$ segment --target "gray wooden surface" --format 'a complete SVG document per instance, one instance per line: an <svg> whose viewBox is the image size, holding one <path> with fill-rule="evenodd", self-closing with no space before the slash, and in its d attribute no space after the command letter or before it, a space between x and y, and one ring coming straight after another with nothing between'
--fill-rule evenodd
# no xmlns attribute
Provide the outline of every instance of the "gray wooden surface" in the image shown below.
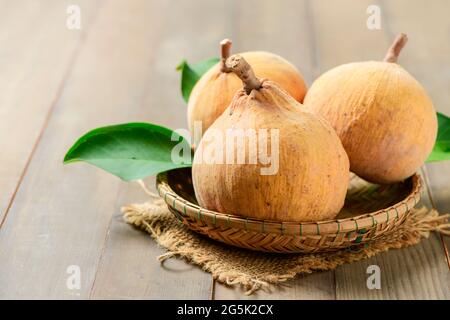
<svg viewBox="0 0 450 320"><path fill-rule="evenodd" d="M186 127L186 107L179 92L179 75L173 69L184 58L193 61L217 55L217 42L226 37L233 39L235 52L260 49L278 53L297 65L309 84L323 71L346 62L381 58L390 42L398 32L408 33L410 40L399 61L425 86L439 111L450 114L450 1L404 0L383 1L319 0L247 1L83 0L20 0L14 1L0 0L0 143L3 151L0 157L0 298L52 298L77 299L134 298L222 299L449 299L449 239L435 234L415 247L387 252L368 260L340 267L336 270L297 278L280 288L248 297L238 288L230 288L214 282L210 275L182 261L171 259L161 266L155 257L164 252L145 234L125 224L121 219L120 205L145 199L145 195L135 184L127 184L97 169L84 165L62 166L62 159L65 152L79 135L94 127L130 121L148 121L174 128ZM428 164L421 170L427 183L422 202L443 212L450 212L450 162ZM381 290L368 290L366 284L366 267L375 263L381 267ZM366 27L367 7L372 3L381 7L381 30L370 30ZM81 30L66 29L67 5L78 4L81 9ZM67 288L67 267L77 265L82 273L80 289ZM149 178L146 183L153 185L155 179Z"/></svg>

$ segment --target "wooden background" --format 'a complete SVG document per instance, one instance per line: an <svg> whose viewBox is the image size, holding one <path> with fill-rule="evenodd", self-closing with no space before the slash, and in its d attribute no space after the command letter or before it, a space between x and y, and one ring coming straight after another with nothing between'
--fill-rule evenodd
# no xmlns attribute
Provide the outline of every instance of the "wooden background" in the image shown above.
<svg viewBox="0 0 450 320"><path fill-rule="evenodd" d="M127 184L104 172L86 165L62 166L63 155L78 136L95 127L131 121L147 121L175 128L186 127L186 106L179 91L179 76L174 68L184 58L193 61L218 55L218 42L225 37L233 39L233 52L261 49L278 53L298 66L309 84L323 71L346 62L382 58L388 46L397 33L404 32L411 38L399 61L425 86L439 111L450 114L450 2L421 0L365 1L287 0L283 1L139 0L39 0L0 0L0 224L0 298L60 298L65 299L144 298L209 299L247 298L240 289L231 289L214 282L210 275L180 260L172 259L162 267L155 257L165 251L157 247L147 234L134 229L121 220L120 205L147 199L137 185ZM448 241L433 233L430 238L411 248L387 252L368 260L340 267L336 270L300 277L269 293L261 292L249 298L305 299L450 299ZM424 195L424 204L436 206L442 212L450 212L450 161L428 165L422 170L428 185ZM66 29L67 7L71 3L81 7L81 30ZM368 290L366 269L371 263L381 266L381 290ZM381 30L368 30L366 9L371 3L381 7ZM81 289L71 291L66 285L70 264L81 267ZM153 186L153 178L146 182Z"/></svg>

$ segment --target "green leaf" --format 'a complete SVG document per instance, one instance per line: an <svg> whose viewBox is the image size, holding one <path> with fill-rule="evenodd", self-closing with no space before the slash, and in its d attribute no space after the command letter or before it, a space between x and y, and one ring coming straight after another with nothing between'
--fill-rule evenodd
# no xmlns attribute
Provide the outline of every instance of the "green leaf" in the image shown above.
<svg viewBox="0 0 450 320"><path fill-rule="evenodd" d="M182 95L185 101L188 102L191 92L193 88L202 75L208 71L211 67L218 63L220 59L216 57L207 59L194 64L189 65L185 59L177 66L177 70L181 72L181 89Z"/></svg>
<svg viewBox="0 0 450 320"><path fill-rule="evenodd" d="M438 132L436 142L432 151L426 162L442 161L446 160L450 160L450 118L438 112L437 114L438 120Z"/></svg>
<svg viewBox="0 0 450 320"><path fill-rule="evenodd" d="M126 181L140 179L162 172L173 169L191 166L191 148L186 139L168 128L148 123L127 123L94 129L81 137L68 151L64 159L65 164L74 162L83 161L98 167L121 178ZM176 145L180 158L172 160L172 152Z"/></svg>

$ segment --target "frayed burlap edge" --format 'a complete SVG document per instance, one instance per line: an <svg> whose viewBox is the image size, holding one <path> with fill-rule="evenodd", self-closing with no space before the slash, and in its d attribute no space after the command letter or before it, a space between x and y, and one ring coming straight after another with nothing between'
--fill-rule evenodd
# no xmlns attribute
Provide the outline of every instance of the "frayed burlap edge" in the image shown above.
<svg viewBox="0 0 450 320"><path fill-rule="evenodd" d="M214 279L221 283L229 285L242 285L245 289L247 294L251 294L257 290L267 288L293 278L297 275L334 269L340 265L357 261L371 257L379 253L390 249L406 247L416 244L423 238L428 238L430 231L439 231L448 235L449 224L447 222L448 215L439 215L437 211L423 207L412 211L407 220L394 232L384 237L371 242L358 251L346 250L326 253L306 254L275 254L250 251L225 245L191 231L177 220L168 210L166 205L162 199L156 199L147 203L127 205L122 208L125 221L149 233L159 245L167 249L166 253L157 258L162 262L169 258L177 256L199 266L205 271L211 273Z"/></svg>

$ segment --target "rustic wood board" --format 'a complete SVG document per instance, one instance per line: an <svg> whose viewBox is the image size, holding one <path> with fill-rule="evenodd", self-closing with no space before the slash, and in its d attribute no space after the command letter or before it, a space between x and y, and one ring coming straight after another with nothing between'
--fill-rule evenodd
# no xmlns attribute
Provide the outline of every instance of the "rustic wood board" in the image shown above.
<svg viewBox="0 0 450 320"><path fill-rule="evenodd" d="M17 1L0 1L0 59L2 63L0 109L0 143L7 152L1 155L0 184L0 270L0 298L93 298L262 299L449 299L449 275L443 242L450 241L435 234L417 246L401 250L393 250L362 262L344 266L332 271L299 277L270 292L262 291L248 298L240 288L231 288L215 283L210 275L180 260L170 258L162 267L155 258L165 250L157 247L147 234L124 223L119 210L122 204L148 199L135 184L126 184L97 169L84 165L62 166L61 161L66 150L81 133L98 126L129 121L149 121L175 128L186 127L185 105L179 92L179 76L173 68L183 58L193 61L218 54L217 42L226 36L232 38L235 52L260 49L278 53L298 66L309 84L323 71L345 62L381 58L395 34L401 31L408 33L410 40L400 61L426 88L439 111L450 114L448 73L450 46L448 39L449 21L446 17L450 4L443 0L434 1L432 6L424 0L364 1L284 0L280 1L209 1L181 2L158 0L121 1L117 0L92 1L77 0L81 8L82 30L70 31L65 26L69 1L46 1L39 4L30 0ZM433 203L441 211L450 211L450 167L448 163L427 164L425 171L432 200L424 193L424 203L429 206ZM365 28L369 4L379 5L382 10L382 30L370 31ZM381 267L382 290L368 290L366 268L373 263ZM69 265L77 265L81 271L81 288L72 290L66 286ZM150 187L155 183L152 178L146 181Z"/></svg>
<svg viewBox="0 0 450 320"><path fill-rule="evenodd" d="M341 267L336 270L336 299L390 299L394 300L419 299L449 299L450 295L448 279L448 271L439 234L432 233L429 239L423 240L420 244L399 250L391 250L366 260ZM370 274L367 273L368 267L373 265L380 266L381 284L381 289L368 289L366 282ZM431 202L426 188L423 188L421 205L431 208Z"/></svg>
<svg viewBox="0 0 450 320"><path fill-rule="evenodd" d="M95 168L84 165L63 166L61 162L65 152L79 135L97 126L134 120L144 120L146 112L143 102L151 90L149 77L154 71L167 74L166 66L154 62L154 47L158 45L170 8L166 1L140 1L126 2L113 0L103 2L95 22L87 31L86 38L66 80L60 97L57 101L47 126L0 233L0 296L11 298L88 298L91 293L98 265L108 236L112 215L118 212L117 198L122 184L119 180ZM77 265L81 271L81 286L79 290L71 290L65 285L69 276L66 271L69 265ZM187 271L183 275L187 287L200 280ZM202 274L207 284L211 277ZM160 274L154 273L154 279L162 278ZM153 287L156 294L163 288Z"/></svg>
<svg viewBox="0 0 450 320"><path fill-rule="evenodd" d="M221 300L322 300L335 300L334 274L333 270L326 272L320 272L308 275L296 277L296 278L278 286L260 290L251 295L246 295L244 289L240 287L229 287L215 282L214 299Z"/></svg>
<svg viewBox="0 0 450 320"><path fill-rule="evenodd" d="M122 186L116 201L116 205L104 249L91 293L90 298L97 299L211 299L212 281L210 276L194 266L177 259L170 259L162 264L157 260L158 256L165 253L164 248L158 248L157 244L147 233L132 227L125 222L120 211L121 206L131 202L144 202L149 198L136 183Z"/></svg>
<svg viewBox="0 0 450 320"><path fill-rule="evenodd" d="M5 151L0 156L0 226L8 211L32 155L34 149L46 125L49 116L61 91L68 73L94 15L98 4L87 0L77 1L78 5L83 8L82 25L82 30L70 30L66 28L66 8L72 2L68 0L61 1L39 2L31 0L14 1L4 1L0 3L1 12L0 27L0 85L1 89L0 100L0 144Z"/></svg>

